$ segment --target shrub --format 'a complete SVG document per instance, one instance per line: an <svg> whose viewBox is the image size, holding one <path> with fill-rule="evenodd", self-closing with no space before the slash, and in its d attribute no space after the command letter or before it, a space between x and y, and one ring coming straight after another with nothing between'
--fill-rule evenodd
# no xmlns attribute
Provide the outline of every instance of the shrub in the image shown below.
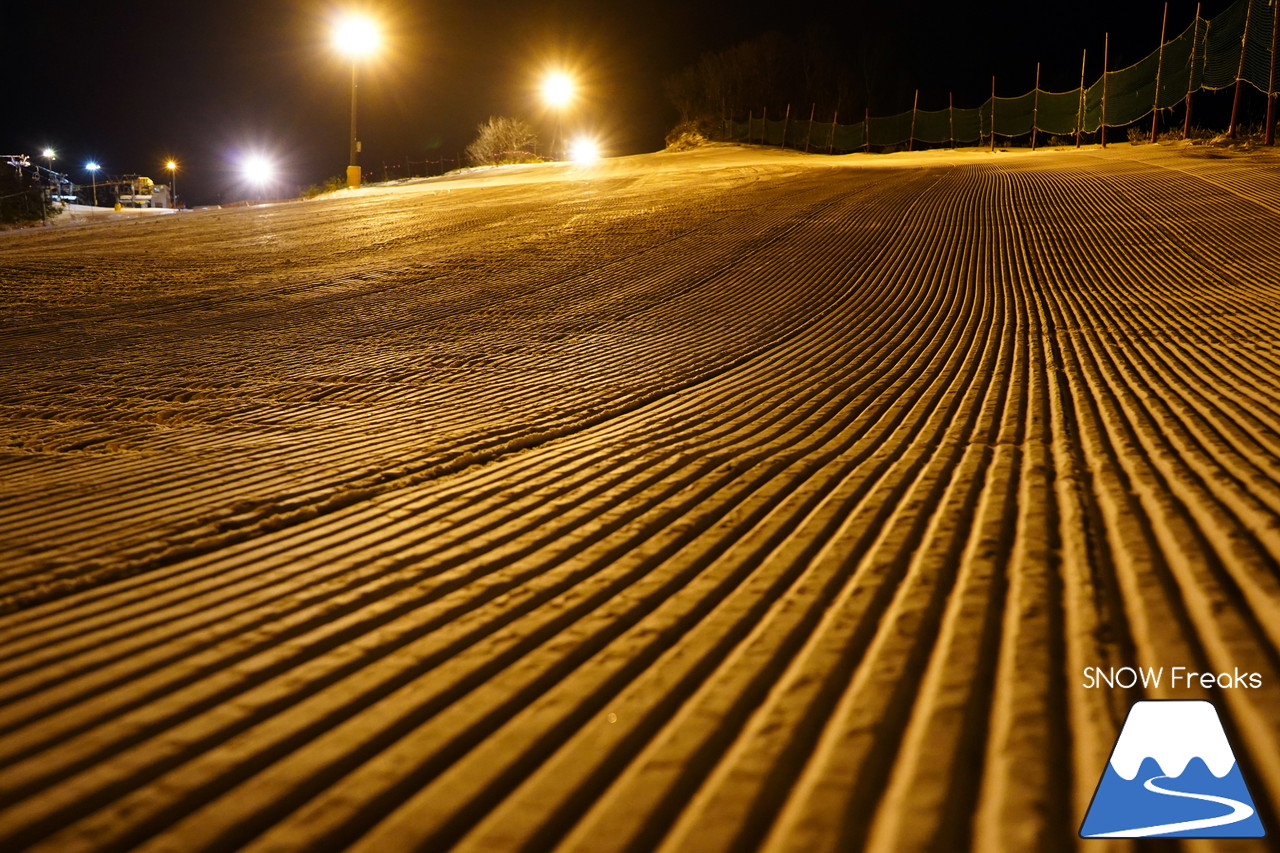
<svg viewBox="0 0 1280 853"><path fill-rule="evenodd" d="M690 150L702 146L708 142L708 135L704 133L698 122L690 121L681 121L665 136L666 150L671 151L681 151Z"/></svg>
<svg viewBox="0 0 1280 853"><path fill-rule="evenodd" d="M468 161L475 165L495 165L513 163L533 162L539 159L533 152L537 139L536 134L528 123L514 118L498 116L492 117L479 125L477 138L465 149Z"/></svg>
<svg viewBox="0 0 1280 853"><path fill-rule="evenodd" d="M321 195L338 191L346 187L346 178L342 176L334 176L329 178L322 184L317 185L313 184L304 189L302 193L302 198L314 198Z"/></svg>

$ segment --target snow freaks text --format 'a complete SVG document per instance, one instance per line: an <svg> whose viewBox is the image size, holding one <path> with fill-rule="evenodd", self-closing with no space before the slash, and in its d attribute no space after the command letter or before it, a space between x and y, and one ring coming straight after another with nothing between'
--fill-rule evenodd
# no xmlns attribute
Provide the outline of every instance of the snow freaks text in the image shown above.
<svg viewBox="0 0 1280 853"><path fill-rule="evenodd" d="M1200 672L1182 666L1164 667L1102 667L1093 666L1084 668L1082 686L1087 689L1108 688L1117 688L1127 689L1140 685L1144 688L1186 688L1257 689L1262 686L1262 676L1256 672L1241 672L1237 667L1231 672Z"/></svg>

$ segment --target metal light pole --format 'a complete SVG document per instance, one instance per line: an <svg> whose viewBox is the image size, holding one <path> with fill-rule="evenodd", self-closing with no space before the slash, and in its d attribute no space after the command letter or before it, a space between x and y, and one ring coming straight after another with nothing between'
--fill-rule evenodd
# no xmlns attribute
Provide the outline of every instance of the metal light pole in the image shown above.
<svg viewBox="0 0 1280 853"><path fill-rule="evenodd" d="M347 182L349 188L358 188L361 184L361 173L359 162L360 145L357 134L357 61L353 58L351 68L351 87L350 136L349 164L347 168Z"/></svg>
<svg viewBox="0 0 1280 853"><path fill-rule="evenodd" d="M42 225L48 225L47 214L47 209L49 205L49 192L48 185L53 179L52 161L55 159L55 151L51 148L45 148L42 153L47 162L47 178L42 187Z"/></svg>
<svg viewBox="0 0 1280 853"><path fill-rule="evenodd" d="M380 44L380 34L377 26L371 19L352 15L338 22L333 31L334 43L339 51L349 56L351 60L351 103L348 165L347 170L347 188L358 188L361 183L361 170L359 164L359 155L362 147L357 134L357 67L360 59L373 53Z"/></svg>
<svg viewBox="0 0 1280 853"><path fill-rule="evenodd" d="M177 162L171 159L166 162L165 167L171 174L170 184L171 204L171 208L178 209L176 190L176 176Z"/></svg>
<svg viewBox="0 0 1280 853"><path fill-rule="evenodd" d="M94 162L90 162L86 165L86 169L91 172L92 180L93 204L95 208L98 206L98 201L96 193L96 172L100 167L98 163Z"/></svg>

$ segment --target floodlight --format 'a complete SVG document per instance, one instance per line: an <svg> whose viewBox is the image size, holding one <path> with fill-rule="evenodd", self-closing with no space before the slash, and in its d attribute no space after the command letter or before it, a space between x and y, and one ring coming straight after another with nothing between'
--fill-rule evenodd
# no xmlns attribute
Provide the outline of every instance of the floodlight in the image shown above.
<svg viewBox="0 0 1280 853"><path fill-rule="evenodd" d="M371 55L381 46L381 35L378 25L370 18L357 15L349 15L336 22L333 31L333 44L339 51L354 59Z"/></svg>
<svg viewBox="0 0 1280 853"><path fill-rule="evenodd" d="M570 159L579 163L592 163L600 158L600 146L595 140L587 137L580 137L571 142L569 152Z"/></svg>
<svg viewBox="0 0 1280 853"><path fill-rule="evenodd" d="M573 99L576 88L575 84L571 77L563 72L551 72L544 78L542 88L543 97L547 104L553 107L564 107Z"/></svg>
<svg viewBox="0 0 1280 853"><path fill-rule="evenodd" d="M267 183L274 177L274 167L267 159L259 155L251 155L244 160L241 167L243 175L249 182L260 185Z"/></svg>

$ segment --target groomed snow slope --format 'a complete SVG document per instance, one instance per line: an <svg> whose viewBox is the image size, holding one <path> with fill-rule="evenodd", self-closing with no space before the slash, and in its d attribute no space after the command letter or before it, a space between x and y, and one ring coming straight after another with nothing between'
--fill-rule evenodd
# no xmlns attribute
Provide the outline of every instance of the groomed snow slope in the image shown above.
<svg viewBox="0 0 1280 853"><path fill-rule="evenodd" d="M1122 145L1108 150L825 157L731 148L503 170L322 200L0 236L0 850L332 850L1002 851L1094 849L1075 835L1131 699L1210 698L1218 707L1268 829L1280 810L1280 158ZM1084 690L1082 668L1138 665L1262 673L1260 689Z"/></svg>

